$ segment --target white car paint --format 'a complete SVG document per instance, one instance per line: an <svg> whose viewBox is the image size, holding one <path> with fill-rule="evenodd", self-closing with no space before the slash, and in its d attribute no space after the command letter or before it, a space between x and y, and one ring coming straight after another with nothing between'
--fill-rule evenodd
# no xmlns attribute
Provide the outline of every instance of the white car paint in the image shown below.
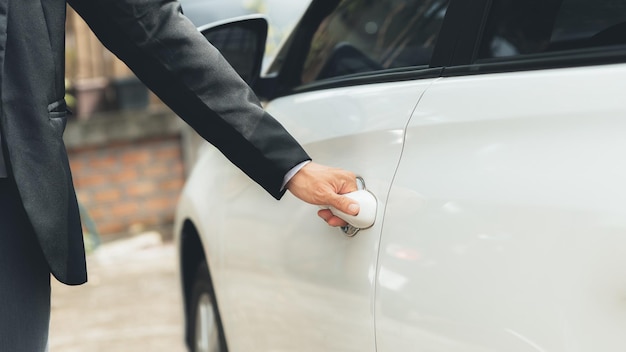
<svg viewBox="0 0 626 352"><path fill-rule="evenodd" d="M487 59L464 71L451 66L464 76L410 80L403 74L400 82L378 83L346 79L347 87L328 89L324 81L310 92L294 93L271 101L266 108L300 141L316 162L348 169L361 176L377 200L375 225L350 238L316 218L317 207L301 203L288 193L278 203L207 144L181 196L175 233L179 237L183 222L189 220L197 228L207 258L230 351L294 351L589 352L626 352L626 256L622 253L626 243L626 165L622 160L626 143L625 64L543 69L528 63L538 57L521 57L527 66L503 59L498 67L518 73L480 73L496 69ZM581 61L563 54L541 64L578 65Z"/></svg>
<svg viewBox="0 0 626 352"><path fill-rule="evenodd" d="M212 272L230 351L410 351L418 349L428 351L626 351L626 256L622 253L626 245L626 163L622 162L626 141L626 104L623 98L626 64L610 65L432 79L341 88L291 95L275 100L267 107L303 144L317 162L349 168L362 177L379 202L376 223L353 238L345 237L339 229L328 227L314 215L318 208L304 204L288 194L279 203L272 199L208 144L182 195L178 221L189 217L199 229Z"/></svg>
<svg viewBox="0 0 626 352"><path fill-rule="evenodd" d="M199 229L212 272L230 351L372 351L383 352L419 350L434 351L626 351L626 273L626 208L625 165L622 154L626 147L626 104L623 99L626 64L385 83L297 94L277 99L267 107L303 144L317 162L348 168L363 177L378 201L377 223L350 239L338 229L328 227L314 215L317 209L288 195L277 203L208 144L183 193L178 218L190 218Z"/></svg>
<svg viewBox="0 0 626 352"><path fill-rule="evenodd" d="M328 227L316 214L318 208L301 202L288 194L278 203L211 147L207 146L187 184L181 198L179 221L190 214L201 235L211 270L230 351L375 351L374 302L374 280L382 220L352 238L345 236L339 228ZM404 129L421 95L434 79L410 82L388 83L297 94L275 100L266 108L301 142L316 162L352 169L366 180L366 185L378 198L378 217L382 219L386 198L402 149Z"/></svg>
<svg viewBox="0 0 626 352"><path fill-rule="evenodd" d="M626 78L626 64L446 78L437 81L425 94L408 126L402 160L387 203L377 275L376 306L377 352L421 350L426 351L626 351L626 214L626 165L624 161L626 121L626 103L623 96Z"/></svg>

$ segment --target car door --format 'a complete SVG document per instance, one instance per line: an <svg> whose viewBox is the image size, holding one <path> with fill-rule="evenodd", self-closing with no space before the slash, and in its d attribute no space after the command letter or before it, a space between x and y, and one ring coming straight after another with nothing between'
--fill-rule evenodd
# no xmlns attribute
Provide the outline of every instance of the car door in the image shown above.
<svg viewBox="0 0 626 352"><path fill-rule="evenodd" d="M387 201L377 276L376 317L378 351L626 351L626 312L624 304L626 289L626 186L626 164L622 161L626 152L626 105L623 96L626 86L626 37L622 36L626 15L625 3L605 0L583 1L516 1L496 0L488 10L483 32L476 31L478 47L455 56L468 59L444 70L444 77L427 89L407 127L403 155Z"/></svg>
<svg viewBox="0 0 626 352"><path fill-rule="evenodd" d="M331 228L316 216L317 208L303 203L287 193L280 202L275 202L237 170L222 160L212 173L211 183L221 185L212 195L224 204L210 216L217 219L209 227L216 231L206 239L206 249L229 351L376 351L373 313L374 281L382 221L350 238L339 228ZM440 75L441 69L428 66L448 1L411 0L399 5L393 1L380 1L373 5L368 2L346 0L337 2L317 1L327 7L313 26L301 29L310 31L310 43L299 42L290 50L305 50L302 63L284 62L284 68L300 67L296 82L288 93L269 102L266 107L304 146L316 162L351 170L363 178L367 188L377 196L377 216L381 219L391 181L401 153L405 126L423 92ZM223 158L216 153L213 157L201 161ZM322 11L314 8L309 14Z"/></svg>

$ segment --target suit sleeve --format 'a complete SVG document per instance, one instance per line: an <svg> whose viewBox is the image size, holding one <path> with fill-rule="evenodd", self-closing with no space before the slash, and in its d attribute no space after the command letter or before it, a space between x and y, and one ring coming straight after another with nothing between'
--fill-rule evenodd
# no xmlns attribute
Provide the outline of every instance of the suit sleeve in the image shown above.
<svg viewBox="0 0 626 352"><path fill-rule="evenodd" d="M216 49L200 34L189 20L182 15L180 4L174 0L68 0L68 2L87 23L103 44L129 66L134 73L178 115L197 131L201 136L214 145L233 163L278 200L284 193L281 184L286 173L293 167L305 160L310 159L298 142L271 116L263 110L253 92L231 67Z"/></svg>

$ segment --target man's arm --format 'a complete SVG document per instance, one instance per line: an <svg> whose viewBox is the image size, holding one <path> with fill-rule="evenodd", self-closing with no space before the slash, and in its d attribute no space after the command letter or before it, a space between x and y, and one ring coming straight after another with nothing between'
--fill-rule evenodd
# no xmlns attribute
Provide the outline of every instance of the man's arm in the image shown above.
<svg viewBox="0 0 626 352"><path fill-rule="evenodd" d="M280 198L284 192L281 188L282 179L289 169L310 158L296 140L272 117L263 110L253 92L231 67L217 50L200 34L192 23L181 14L180 4L173 0L69 0L70 5L81 15L106 47L123 60L144 83L204 138L214 145L232 162L276 198Z"/></svg>
<svg viewBox="0 0 626 352"><path fill-rule="evenodd" d="M201 136L214 145L232 162L278 200L285 192L282 186L283 178L293 167L310 158L297 141L271 116L264 111L253 92L212 45L201 35L190 21L182 15L179 2L173 0L68 0L69 4L80 14L104 45L126 63L136 75L174 111L198 132ZM316 168L314 164L306 166L295 175L286 187L299 198L313 204L333 205L347 213L353 213L338 203L337 193L346 192L353 188L339 184L352 182L356 188L356 180L348 181L340 170ZM350 200L343 200L347 205Z"/></svg>

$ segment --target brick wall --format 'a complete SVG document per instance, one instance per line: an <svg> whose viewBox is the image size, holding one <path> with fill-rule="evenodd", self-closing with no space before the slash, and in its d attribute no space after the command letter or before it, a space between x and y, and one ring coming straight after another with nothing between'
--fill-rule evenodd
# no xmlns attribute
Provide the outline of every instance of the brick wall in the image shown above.
<svg viewBox="0 0 626 352"><path fill-rule="evenodd" d="M79 201L87 211L101 236L124 233L136 229L146 229L172 224L176 204L185 179L184 131L177 117L168 112L136 112L124 113L82 121L72 121L68 124L65 135L65 141Z"/></svg>
<svg viewBox="0 0 626 352"><path fill-rule="evenodd" d="M70 151L70 163L79 202L86 208L100 234L107 234L125 232L134 226L149 227L165 225L172 222L178 196L183 185L184 179L181 144L179 136L163 137L109 145L74 149Z"/></svg>

